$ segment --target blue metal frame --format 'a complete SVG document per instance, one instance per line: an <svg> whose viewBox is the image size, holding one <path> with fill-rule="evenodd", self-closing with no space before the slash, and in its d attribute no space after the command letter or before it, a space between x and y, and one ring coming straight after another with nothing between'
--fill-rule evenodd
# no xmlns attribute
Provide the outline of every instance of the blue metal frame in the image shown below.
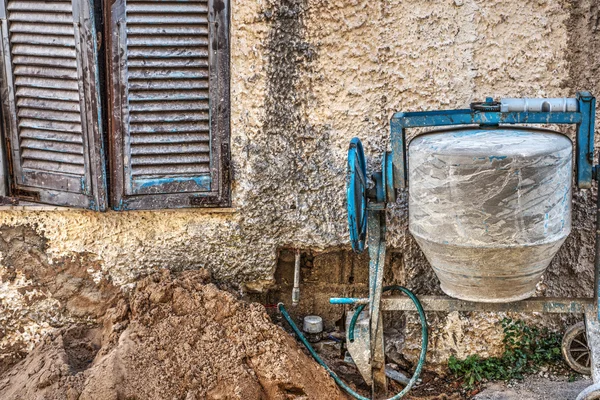
<svg viewBox="0 0 600 400"><path fill-rule="evenodd" d="M577 92L578 112L511 112L487 111L499 106L490 98L472 109L398 113L394 114L391 120L391 153L387 152L383 156L381 172L372 174L376 184L375 191L367 198L366 166L362 145L357 137L352 139L348 153L348 169L349 177L347 189L348 209L348 217L352 246L355 251L362 252L365 247L365 240L368 232L370 264L369 283L369 298L330 298L330 304L361 305L369 305L370 317L371 362L385 360L382 351L376 352L375 344L383 340L378 328L381 324L380 313L383 267L385 260L385 203L395 201L395 190L408 187L408 175L406 129L420 127L434 127L460 125L498 126L502 124L569 124L577 126L575 145L576 149L576 181L580 188L591 188L593 179L600 179L600 166L593 166L595 110L595 98L588 92ZM600 230L596 231L595 286L594 303L596 307L596 315L600 321ZM383 389L373 385L374 394L385 388L385 376L377 378L382 373L373 362L373 381L383 383ZM511 309L526 308L532 303L525 301L510 305ZM600 228L600 187L599 187L597 224Z"/></svg>
<svg viewBox="0 0 600 400"><path fill-rule="evenodd" d="M577 185L581 188L591 188L593 173L594 128L595 118L595 98L588 92L578 92L577 96L579 107L579 112L515 112L479 111L468 109L416 112L402 112L394 114L391 120L391 142L393 165L394 188L404 188L408 186L407 164L406 153L407 146L405 129L419 127L433 127L459 125L478 125L491 126L503 124L577 124L576 149L576 175Z"/></svg>

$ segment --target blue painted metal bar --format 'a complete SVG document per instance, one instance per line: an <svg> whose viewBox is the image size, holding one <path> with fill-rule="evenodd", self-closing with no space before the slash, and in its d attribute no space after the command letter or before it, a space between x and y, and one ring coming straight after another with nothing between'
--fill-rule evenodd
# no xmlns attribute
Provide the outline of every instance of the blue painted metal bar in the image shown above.
<svg viewBox="0 0 600 400"><path fill-rule="evenodd" d="M577 98L579 105L579 111L582 116L582 121L578 124L578 128L576 142L576 176L579 188L591 188L593 171L594 132L595 116L595 98L588 92L581 92L577 94Z"/></svg>
<svg viewBox="0 0 600 400"><path fill-rule="evenodd" d="M346 305L361 304L368 304L369 300L368 298L330 298L330 304Z"/></svg>
<svg viewBox="0 0 600 400"><path fill-rule="evenodd" d="M395 118L392 118L390 127L391 131L392 168L393 174L393 184L395 188L403 188L407 187L407 173L406 144L406 139L405 128L399 119Z"/></svg>
<svg viewBox="0 0 600 400"><path fill-rule="evenodd" d="M469 109L462 110L445 110L421 112L416 112L396 113L391 120L396 120L403 128L426 127L459 125L482 124L488 125L507 124L575 124L582 122L582 113L578 112L493 112L473 111Z"/></svg>
<svg viewBox="0 0 600 400"><path fill-rule="evenodd" d="M382 171L383 183L385 194L385 198L384 202L392 202L392 203L396 201L396 195L394 186L393 182L394 178L393 165L391 152L386 151L383 155L382 160Z"/></svg>

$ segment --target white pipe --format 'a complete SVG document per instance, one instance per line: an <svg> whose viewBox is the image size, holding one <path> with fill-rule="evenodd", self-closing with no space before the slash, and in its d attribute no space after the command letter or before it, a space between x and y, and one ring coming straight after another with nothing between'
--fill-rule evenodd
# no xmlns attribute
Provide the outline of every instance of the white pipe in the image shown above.
<svg viewBox="0 0 600 400"><path fill-rule="evenodd" d="M299 302L300 298L300 263L301 253L299 249L296 250L295 258L294 281L294 285L292 293L292 305L297 306Z"/></svg>
<svg viewBox="0 0 600 400"><path fill-rule="evenodd" d="M575 98L504 98L500 100L501 106L500 112L578 112L578 100Z"/></svg>

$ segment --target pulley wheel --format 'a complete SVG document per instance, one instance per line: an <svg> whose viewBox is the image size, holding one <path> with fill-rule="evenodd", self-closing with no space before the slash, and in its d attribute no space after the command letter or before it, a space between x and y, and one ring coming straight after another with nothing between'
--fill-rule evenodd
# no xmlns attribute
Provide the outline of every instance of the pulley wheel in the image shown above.
<svg viewBox="0 0 600 400"><path fill-rule="evenodd" d="M348 220L351 244L354 251L358 253L364 252L367 227L367 190L366 165L363 148L361 141L357 138L353 138L350 143L348 153L347 176L347 204Z"/></svg>
<svg viewBox="0 0 600 400"><path fill-rule="evenodd" d="M580 322L570 327L569 327L563 337L561 348L564 360L573 370L581 374L590 375L591 373L591 354L587 339L585 326L584 322Z"/></svg>

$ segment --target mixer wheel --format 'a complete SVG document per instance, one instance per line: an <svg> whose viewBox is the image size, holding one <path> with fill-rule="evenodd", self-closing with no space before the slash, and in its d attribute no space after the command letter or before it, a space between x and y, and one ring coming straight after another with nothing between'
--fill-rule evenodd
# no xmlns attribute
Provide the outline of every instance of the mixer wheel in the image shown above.
<svg viewBox="0 0 600 400"><path fill-rule="evenodd" d="M567 364L575 371L582 374L589 375L591 374L591 352L587 340L585 325L583 321L568 328L563 337L561 349L563 357Z"/></svg>

